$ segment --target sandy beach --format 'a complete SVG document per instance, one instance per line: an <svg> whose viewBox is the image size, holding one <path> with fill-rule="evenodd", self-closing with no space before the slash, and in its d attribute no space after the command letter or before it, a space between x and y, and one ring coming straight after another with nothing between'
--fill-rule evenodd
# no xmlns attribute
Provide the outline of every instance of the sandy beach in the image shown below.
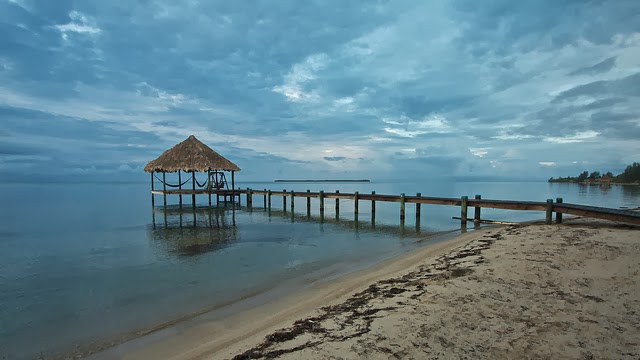
<svg viewBox="0 0 640 360"><path fill-rule="evenodd" d="M549 358L640 358L640 288L637 283L640 270L640 228L593 220L571 219L560 225L523 224L482 229L383 263L373 268L334 281L318 284L308 291L275 303L258 307L228 319L206 322L174 331L170 335L148 340L134 347L126 347L103 358L150 359L255 359L260 358L309 359Z"/></svg>

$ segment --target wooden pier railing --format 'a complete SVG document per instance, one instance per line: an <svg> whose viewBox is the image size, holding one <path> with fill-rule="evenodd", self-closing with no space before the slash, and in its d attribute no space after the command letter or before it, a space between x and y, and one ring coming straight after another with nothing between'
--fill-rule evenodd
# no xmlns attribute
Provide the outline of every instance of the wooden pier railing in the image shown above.
<svg viewBox="0 0 640 360"><path fill-rule="evenodd" d="M254 196L263 197L262 206L269 211L272 206L272 197L282 197L282 209L287 212L287 198L289 198L290 211L294 213L295 197L306 198L306 211L309 216L311 212L311 198L318 198L321 222L324 216L326 199L335 199L335 206L336 214L340 212L339 200L354 200L354 214L358 214L358 204L362 201L370 201L372 220L375 221L376 202L395 202L400 203L400 223L404 224L406 212L405 203L416 203L415 210L416 221L419 221L421 214L420 204L455 206L460 206L460 219L462 224L466 225L467 221L481 222L481 209L486 208L512 210L520 210L541 211L545 212L545 219L547 224L552 224L554 212L556 223L562 223L562 214L568 214L601 219L630 224L640 224L640 212L634 211L565 203L562 198L548 199L544 202L482 199L480 195L476 195L473 199L463 196L459 198L448 198L423 196L419 193L414 196L402 194L396 195L372 194L331 192L291 191L256 190L247 188L231 190L208 190L204 189L188 190L152 190L152 194L164 195L184 195L207 194L211 206L211 196L215 194L218 204L222 195L225 204L228 196L233 203L237 199L240 204L241 195L245 195L246 207L252 210ZM474 207L473 218L468 218L468 207Z"/></svg>

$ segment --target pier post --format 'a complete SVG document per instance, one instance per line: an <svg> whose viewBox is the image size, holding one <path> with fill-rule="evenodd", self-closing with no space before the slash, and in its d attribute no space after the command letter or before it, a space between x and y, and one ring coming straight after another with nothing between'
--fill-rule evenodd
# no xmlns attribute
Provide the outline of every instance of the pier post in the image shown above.
<svg viewBox="0 0 640 360"><path fill-rule="evenodd" d="M557 224L561 224L563 219L562 218L562 213L560 212L556 212L556 222ZM556 199L556 203L562 204L563 202L563 198L559 197Z"/></svg>
<svg viewBox="0 0 640 360"><path fill-rule="evenodd" d="M267 208L267 189L264 189L263 198L263 209L266 210Z"/></svg>
<svg viewBox="0 0 640 360"><path fill-rule="evenodd" d="M375 227L375 214L376 210L375 193L376 195L375 191L372 191L371 196L372 196L371 205L371 222L373 227Z"/></svg>
<svg viewBox="0 0 640 360"><path fill-rule="evenodd" d="M166 173L164 171L163 174L163 203L166 208L167 203L166 196L166 176L165 178Z"/></svg>
<svg viewBox="0 0 640 360"><path fill-rule="evenodd" d="M219 206L220 200L219 201L220 196L217 192L216 195L216 205Z"/></svg>
<svg viewBox="0 0 640 360"><path fill-rule="evenodd" d="M359 199L359 193L356 191L354 194L354 213L355 217L357 217L359 212L359 202L358 197Z"/></svg>
<svg viewBox="0 0 640 360"><path fill-rule="evenodd" d="M324 191L320 191L319 194L319 202L320 218L320 222L323 222L324 220Z"/></svg>
<svg viewBox="0 0 640 360"><path fill-rule="evenodd" d="M420 218L421 214L421 204L418 202L416 202L416 223L419 223ZM421 193L418 192L416 195L417 198L419 198L421 197Z"/></svg>
<svg viewBox="0 0 640 360"><path fill-rule="evenodd" d="M247 188L246 198L247 209L248 207L249 211L252 211L252 190L249 188Z"/></svg>
<svg viewBox="0 0 640 360"><path fill-rule="evenodd" d="M553 200L554 199L547 199L546 202L546 214L545 223L549 225L550 224L552 224Z"/></svg>
<svg viewBox="0 0 640 360"><path fill-rule="evenodd" d="M405 195L403 192L400 196L400 224L403 225L404 225L405 219Z"/></svg>
<svg viewBox="0 0 640 360"><path fill-rule="evenodd" d="M268 190L267 193L268 202L267 205L268 211L270 214L271 210L271 197L272 193L271 190Z"/></svg>
<svg viewBox="0 0 640 360"><path fill-rule="evenodd" d="M310 217L311 213L311 200L310 191L308 188L307 192L306 203L306 207L307 217Z"/></svg>
<svg viewBox="0 0 640 360"><path fill-rule="evenodd" d="M462 196L461 199L461 223L464 225L462 226L466 226L467 219L468 201L468 197L466 196Z"/></svg>
<svg viewBox="0 0 640 360"><path fill-rule="evenodd" d="M155 208L155 194L153 193L154 189L154 172L151 172L151 192L152 208Z"/></svg>
<svg viewBox="0 0 640 360"><path fill-rule="evenodd" d="M195 171L192 171L192 188L193 192L192 197L192 206L194 210L196 206L196 204L195 185L196 184Z"/></svg>
<svg viewBox="0 0 640 360"><path fill-rule="evenodd" d="M180 191L182 188L181 174L181 170L178 170L178 187ZM182 194L179 194L179 203L181 209L182 207Z"/></svg>
<svg viewBox="0 0 640 360"><path fill-rule="evenodd" d="M290 195L290 207L292 215L294 214L294 192L295 191L291 190Z"/></svg>
<svg viewBox="0 0 640 360"><path fill-rule="evenodd" d="M286 189L283 189L282 194L283 192L282 202L283 200L283 211L285 214L287 210L286 201Z"/></svg>
<svg viewBox="0 0 640 360"><path fill-rule="evenodd" d="M339 219L339 198L336 197L335 202L335 209L336 219ZM336 190L336 195L340 194L339 193L339 190Z"/></svg>
<svg viewBox="0 0 640 360"><path fill-rule="evenodd" d="M480 223L481 217L481 207L479 206L475 206L474 213L474 222L478 224ZM481 195L477 194L479 195L475 195L475 200L481 200Z"/></svg>

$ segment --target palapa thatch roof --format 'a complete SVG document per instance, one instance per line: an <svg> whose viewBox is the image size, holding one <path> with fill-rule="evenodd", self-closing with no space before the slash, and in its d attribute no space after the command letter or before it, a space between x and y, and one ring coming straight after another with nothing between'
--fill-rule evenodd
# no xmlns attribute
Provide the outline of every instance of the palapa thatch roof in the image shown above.
<svg viewBox="0 0 640 360"><path fill-rule="evenodd" d="M240 171L239 167L216 152L209 147L198 140L195 136L191 135L185 140L163 153L156 159L149 162L144 168L144 172L176 172L180 170L187 172L195 171L196 172L206 172L210 170L236 171Z"/></svg>

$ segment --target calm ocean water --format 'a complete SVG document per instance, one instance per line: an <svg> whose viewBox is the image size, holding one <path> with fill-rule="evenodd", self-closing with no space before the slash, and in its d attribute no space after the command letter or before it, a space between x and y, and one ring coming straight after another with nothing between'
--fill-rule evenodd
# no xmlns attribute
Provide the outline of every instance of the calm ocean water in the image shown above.
<svg viewBox="0 0 640 360"><path fill-rule="evenodd" d="M339 221L335 220L334 199L326 199L326 223L317 222L318 204L316 198L312 202L312 219L304 217L305 199L296 199L296 217L281 212L282 198L274 197L271 215L259 209L206 208L207 197L199 196L197 211L192 211L187 196L182 213L176 204L177 198L169 197L170 207L152 211L148 183L109 184L0 184L0 358L30 358L73 350L77 346L108 341L207 309L211 309L280 287L285 291L306 286L315 281L340 275L437 241L444 237L424 238L436 233L456 230L460 223L450 217L460 215L457 207L423 206L421 226L416 230L412 204L407 204L407 224L400 230L398 204L377 202L375 228L370 225L370 204L363 201L359 207L359 222L353 222L353 201L341 200ZM614 207L640 207L640 188L617 186L607 188L574 184L462 182L405 182L390 183L238 183L243 188L282 190L316 190L387 194L416 194L449 197L480 194L487 199L536 200L563 197L565 202ZM541 218L543 213L483 209L483 218L510 221L521 221ZM254 206L262 206L262 197L254 197ZM162 198L157 196L156 205L161 204Z"/></svg>

